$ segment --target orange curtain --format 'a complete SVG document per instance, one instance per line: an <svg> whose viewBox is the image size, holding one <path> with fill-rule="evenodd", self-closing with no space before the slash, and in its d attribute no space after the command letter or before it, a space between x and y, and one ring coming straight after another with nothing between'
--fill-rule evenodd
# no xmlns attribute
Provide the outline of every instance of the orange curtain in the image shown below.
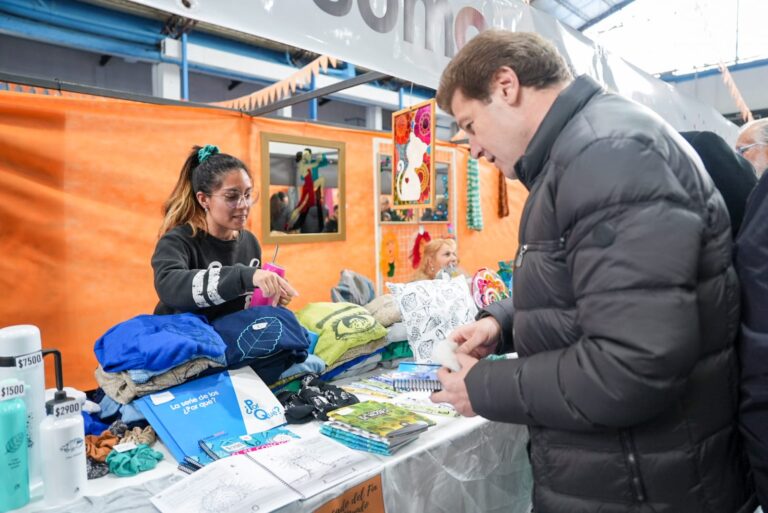
<svg viewBox="0 0 768 513"><path fill-rule="evenodd" d="M374 279L376 273L373 150L372 140L381 134L311 124L250 117L237 112L202 108L156 105L108 99L83 97L71 98L0 91L0 286L4 292L0 305L0 327L29 323L41 327L44 347L63 350L65 384L83 389L95 388L93 344L109 327L141 313L151 313L157 301L150 262L161 220L161 206L175 183L181 166L193 144L215 144L244 160L251 169L255 185L260 184L260 132L267 131L346 142L346 241L281 245L279 263L286 268L288 278L301 294L291 305L295 310L309 302L330 300L330 289L337 284L340 270L348 268ZM488 223L483 233L465 230L465 176L458 175L459 221L458 234L463 267L468 270L512 258L516 246L517 214L525 195L510 185L510 217ZM493 167L481 167L481 195L484 207L495 209L497 192ZM261 233L260 208L254 207L249 227L258 237ZM458 170L466 173L466 152L459 152ZM275 246L263 245L264 255L271 255Z"/></svg>

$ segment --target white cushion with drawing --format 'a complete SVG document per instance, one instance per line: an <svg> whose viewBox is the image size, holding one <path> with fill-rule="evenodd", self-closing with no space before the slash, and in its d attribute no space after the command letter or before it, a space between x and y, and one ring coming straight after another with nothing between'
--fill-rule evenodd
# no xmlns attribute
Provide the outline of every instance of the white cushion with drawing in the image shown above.
<svg viewBox="0 0 768 513"><path fill-rule="evenodd" d="M407 337L416 361L420 363L437 363L432 361L432 347L438 341L444 339L454 328L473 321L477 311L465 278L460 276L454 278L418 281L405 284L397 283L386 283L396 300L407 328Z"/></svg>

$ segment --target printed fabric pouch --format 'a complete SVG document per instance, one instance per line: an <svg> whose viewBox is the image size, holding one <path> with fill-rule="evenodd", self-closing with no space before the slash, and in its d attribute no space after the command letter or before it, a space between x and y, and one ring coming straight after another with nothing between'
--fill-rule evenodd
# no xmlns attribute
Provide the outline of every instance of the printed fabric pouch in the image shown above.
<svg viewBox="0 0 768 513"><path fill-rule="evenodd" d="M405 284L395 283L386 283L398 304L407 330L407 338L416 362L421 363L436 363L431 359L433 345L438 341L444 339L454 328L473 321L478 310L473 300L465 278L461 275L454 278L418 281Z"/></svg>
<svg viewBox="0 0 768 513"><path fill-rule="evenodd" d="M328 366L332 366L346 353L351 349L386 337L387 331L366 309L361 306L349 303L335 303L320 302L308 304L296 314L302 325L320 336L313 352L325 361Z"/></svg>

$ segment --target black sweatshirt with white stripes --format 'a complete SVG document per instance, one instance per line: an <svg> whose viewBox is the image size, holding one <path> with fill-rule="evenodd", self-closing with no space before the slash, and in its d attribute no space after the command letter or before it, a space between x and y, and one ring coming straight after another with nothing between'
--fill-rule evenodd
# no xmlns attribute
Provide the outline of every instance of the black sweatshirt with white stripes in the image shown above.
<svg viewBox="0 0 768 513"><path fill-rule="evenodd" d="M220 240L201 230L194 237L190 226L185 224L174 228L160 238L152 258L155 288L160 300L155 309L154 314L190 312L204 315L210 320L248 307L253 289L252 281L255 270L261 266L261 248L255 236L247 230L241 230L236 240Z"/></svg>

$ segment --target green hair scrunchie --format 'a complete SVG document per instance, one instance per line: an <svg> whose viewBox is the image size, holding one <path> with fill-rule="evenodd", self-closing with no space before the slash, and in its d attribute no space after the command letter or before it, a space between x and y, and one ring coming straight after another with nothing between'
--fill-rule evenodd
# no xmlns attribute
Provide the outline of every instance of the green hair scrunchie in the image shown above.
<svg viewBox="0 0 768 513"><path fill-rule="evenodd" d="M198 157L199 163L203 163L206 160L211 156L220 152L218 146L208 144L198 150Z"/></svg>

